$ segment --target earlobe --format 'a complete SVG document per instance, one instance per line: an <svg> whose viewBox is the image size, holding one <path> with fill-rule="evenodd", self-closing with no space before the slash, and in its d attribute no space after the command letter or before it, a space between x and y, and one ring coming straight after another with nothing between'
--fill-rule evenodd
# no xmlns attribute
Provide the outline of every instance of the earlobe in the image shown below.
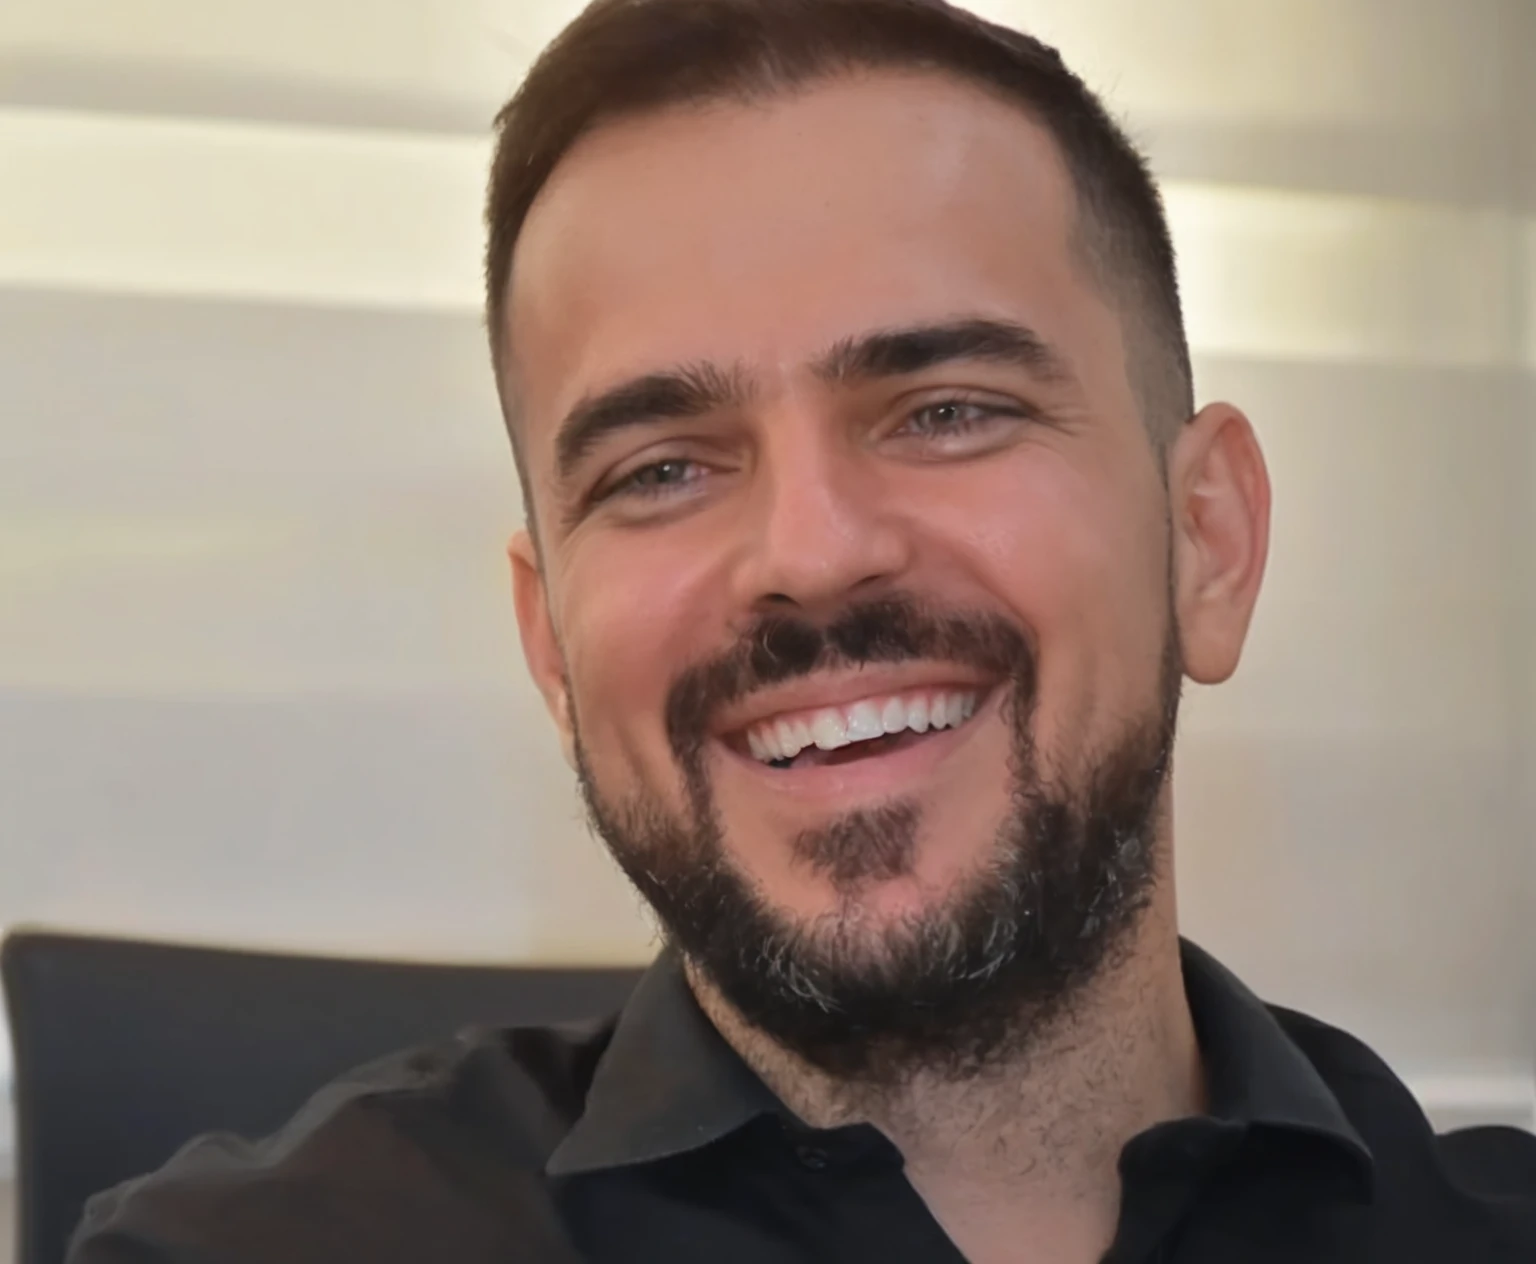
<svg viewBox="0 0 1536 1264"><path fill-rule="evenodd" d="M567 686L567 674L553 621L548 592L537 549L527 530L519 530L508 543L508 557L511 565L514 602L523 651L529 671L555 724L564 756L574 770L576 764L572 705Z"/></svg>
<svg viewBox="0 0 1536 1264"><path fill-rule="evenodd" d="M574 773L579 771L575 745L575 728L571 711L571 702L568 688L561 684L557 702L550 706L554 716L562 754L567 764Z"/></svg>
<svg viewBox="0 0 1536 1264"><path fill-rule="evenodd" d="M1229 404L1213 404L1202 410L1183 430L1170 456L1169 482L1174 533L1175 596L1185 671L1198 683L1217 684L1235 672L1260 590L1269 546L1270 485L1262 453L1250 422L1242 412Z"/></svg>

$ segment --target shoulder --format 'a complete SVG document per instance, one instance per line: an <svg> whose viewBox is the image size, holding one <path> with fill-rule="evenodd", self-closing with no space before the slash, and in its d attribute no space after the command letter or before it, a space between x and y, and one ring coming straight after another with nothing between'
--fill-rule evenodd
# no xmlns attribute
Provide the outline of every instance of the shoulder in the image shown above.
<svg viewBox="0 0 1536 1264"><path fill-rule="evenodd" d="M1358 1128L1374 1131L1390 1126L1393 1136L1400 1140L1410 1135L1437 1139L1433 1128L1412 1092L1373 1049L1357 1037L1308 1015L1276 1006L1268 1007L1288 1036L1310 1060ZM1517 1127L1465 1128L1437 1135L1439 1140L1457 1139L1451 1148L1476 1150L1491 1144L1513 1161L1536 1161L1536 1134Z"/></svg>
<svg viewBox="0 0 1536 1264"><path fill-rule="evenodd" d="M612 1022L571 1027L468 1032L452 1042L386 1057L341 1077L319 1091L278 1133L255 1142L221 1133L192 1140L163 1169L93 1198L71 1244L68 1264L246 1264L281 1259L287 1264L317 1264L351 1256L372 1261L566 1259L541 1171L545 1160L581 1113L594 1066L611 1036Z"/></svg>
<svg viewBox="0 0 1536 1264"><path fill-rule="evenodd" d="M1418 1101L1380 1056L1357 1037L1306 1015L1271 1005L1270 1009L1291 1039L1312 1062L1371 1151L1376 1165L1378 1201L1431 1215L1452 1214L1483 1226L1492 1237L1518 1245L1522 1258L1536 1259L1536 1134L1513 1126L1479 1126L1437 1133Z"/></svg>

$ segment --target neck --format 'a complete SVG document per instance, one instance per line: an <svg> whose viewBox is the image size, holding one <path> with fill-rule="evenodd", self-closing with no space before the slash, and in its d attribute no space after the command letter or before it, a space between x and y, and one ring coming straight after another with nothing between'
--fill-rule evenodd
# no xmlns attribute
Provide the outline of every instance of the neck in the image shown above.
<svg viewBox="0 0 1536 1264"><path fill-rule="evenodd" d="M904 1154L907 1178L972 1264L1016 1258L1020 1240L1045 1244L1041 1260L1098 1260L1113 1238L1119 1207L1118 1155L1130 1138L1156 1123L1203 1110L1203 1069L1185 996L1171 893L1158 893L1125 945L1050 1027L1016 1043L1019 1053L960 1081L918 1071L897 1088L874 1092L829 1078L747 1024L707 982L690 970L692 986L707 1014L733 1047L796 1116L815 1128L865 1121L878 1127Z"/></svg>

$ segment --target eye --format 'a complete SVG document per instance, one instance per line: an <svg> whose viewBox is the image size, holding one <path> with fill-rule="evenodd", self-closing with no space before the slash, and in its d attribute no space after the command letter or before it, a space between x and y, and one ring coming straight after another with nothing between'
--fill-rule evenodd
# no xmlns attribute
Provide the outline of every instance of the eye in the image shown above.
<svg viewBox="0 0 1536 1264"><path fill-rule="evenodd" d="M597 491L592 500L599 502L621 497L663 497L700 480L706 476L706 470L697 462L679 456L654 461L626 472Z"/></svg>
<svg viewBox="0 0 1536 1264"><path fill-rule="evenodd" d="M962 399L942 399L924 405L910 413L895 435L934 439L963 436L1015 421L1025 416L1022 409L997 402Z"/></svg>

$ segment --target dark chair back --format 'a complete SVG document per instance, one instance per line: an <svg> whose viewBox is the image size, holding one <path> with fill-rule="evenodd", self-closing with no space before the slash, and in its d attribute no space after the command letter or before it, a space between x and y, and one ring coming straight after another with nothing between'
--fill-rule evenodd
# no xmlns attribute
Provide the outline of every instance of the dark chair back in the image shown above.
<svg viewBox="0 0 1536 1264"><path fill-rule="evenodd" d="M464 1027L544 1024L596 1017L618 1010L638 977L637 969L514 968L390 963L266 954L20 931L5 939L0 958L14 1049L16 1130L17 1264L58 1264L89 1195L160 1166L191 1137L217 1129L257 1138L275 1130L330 1078L381 1055L447 1038Z"/></svg>

